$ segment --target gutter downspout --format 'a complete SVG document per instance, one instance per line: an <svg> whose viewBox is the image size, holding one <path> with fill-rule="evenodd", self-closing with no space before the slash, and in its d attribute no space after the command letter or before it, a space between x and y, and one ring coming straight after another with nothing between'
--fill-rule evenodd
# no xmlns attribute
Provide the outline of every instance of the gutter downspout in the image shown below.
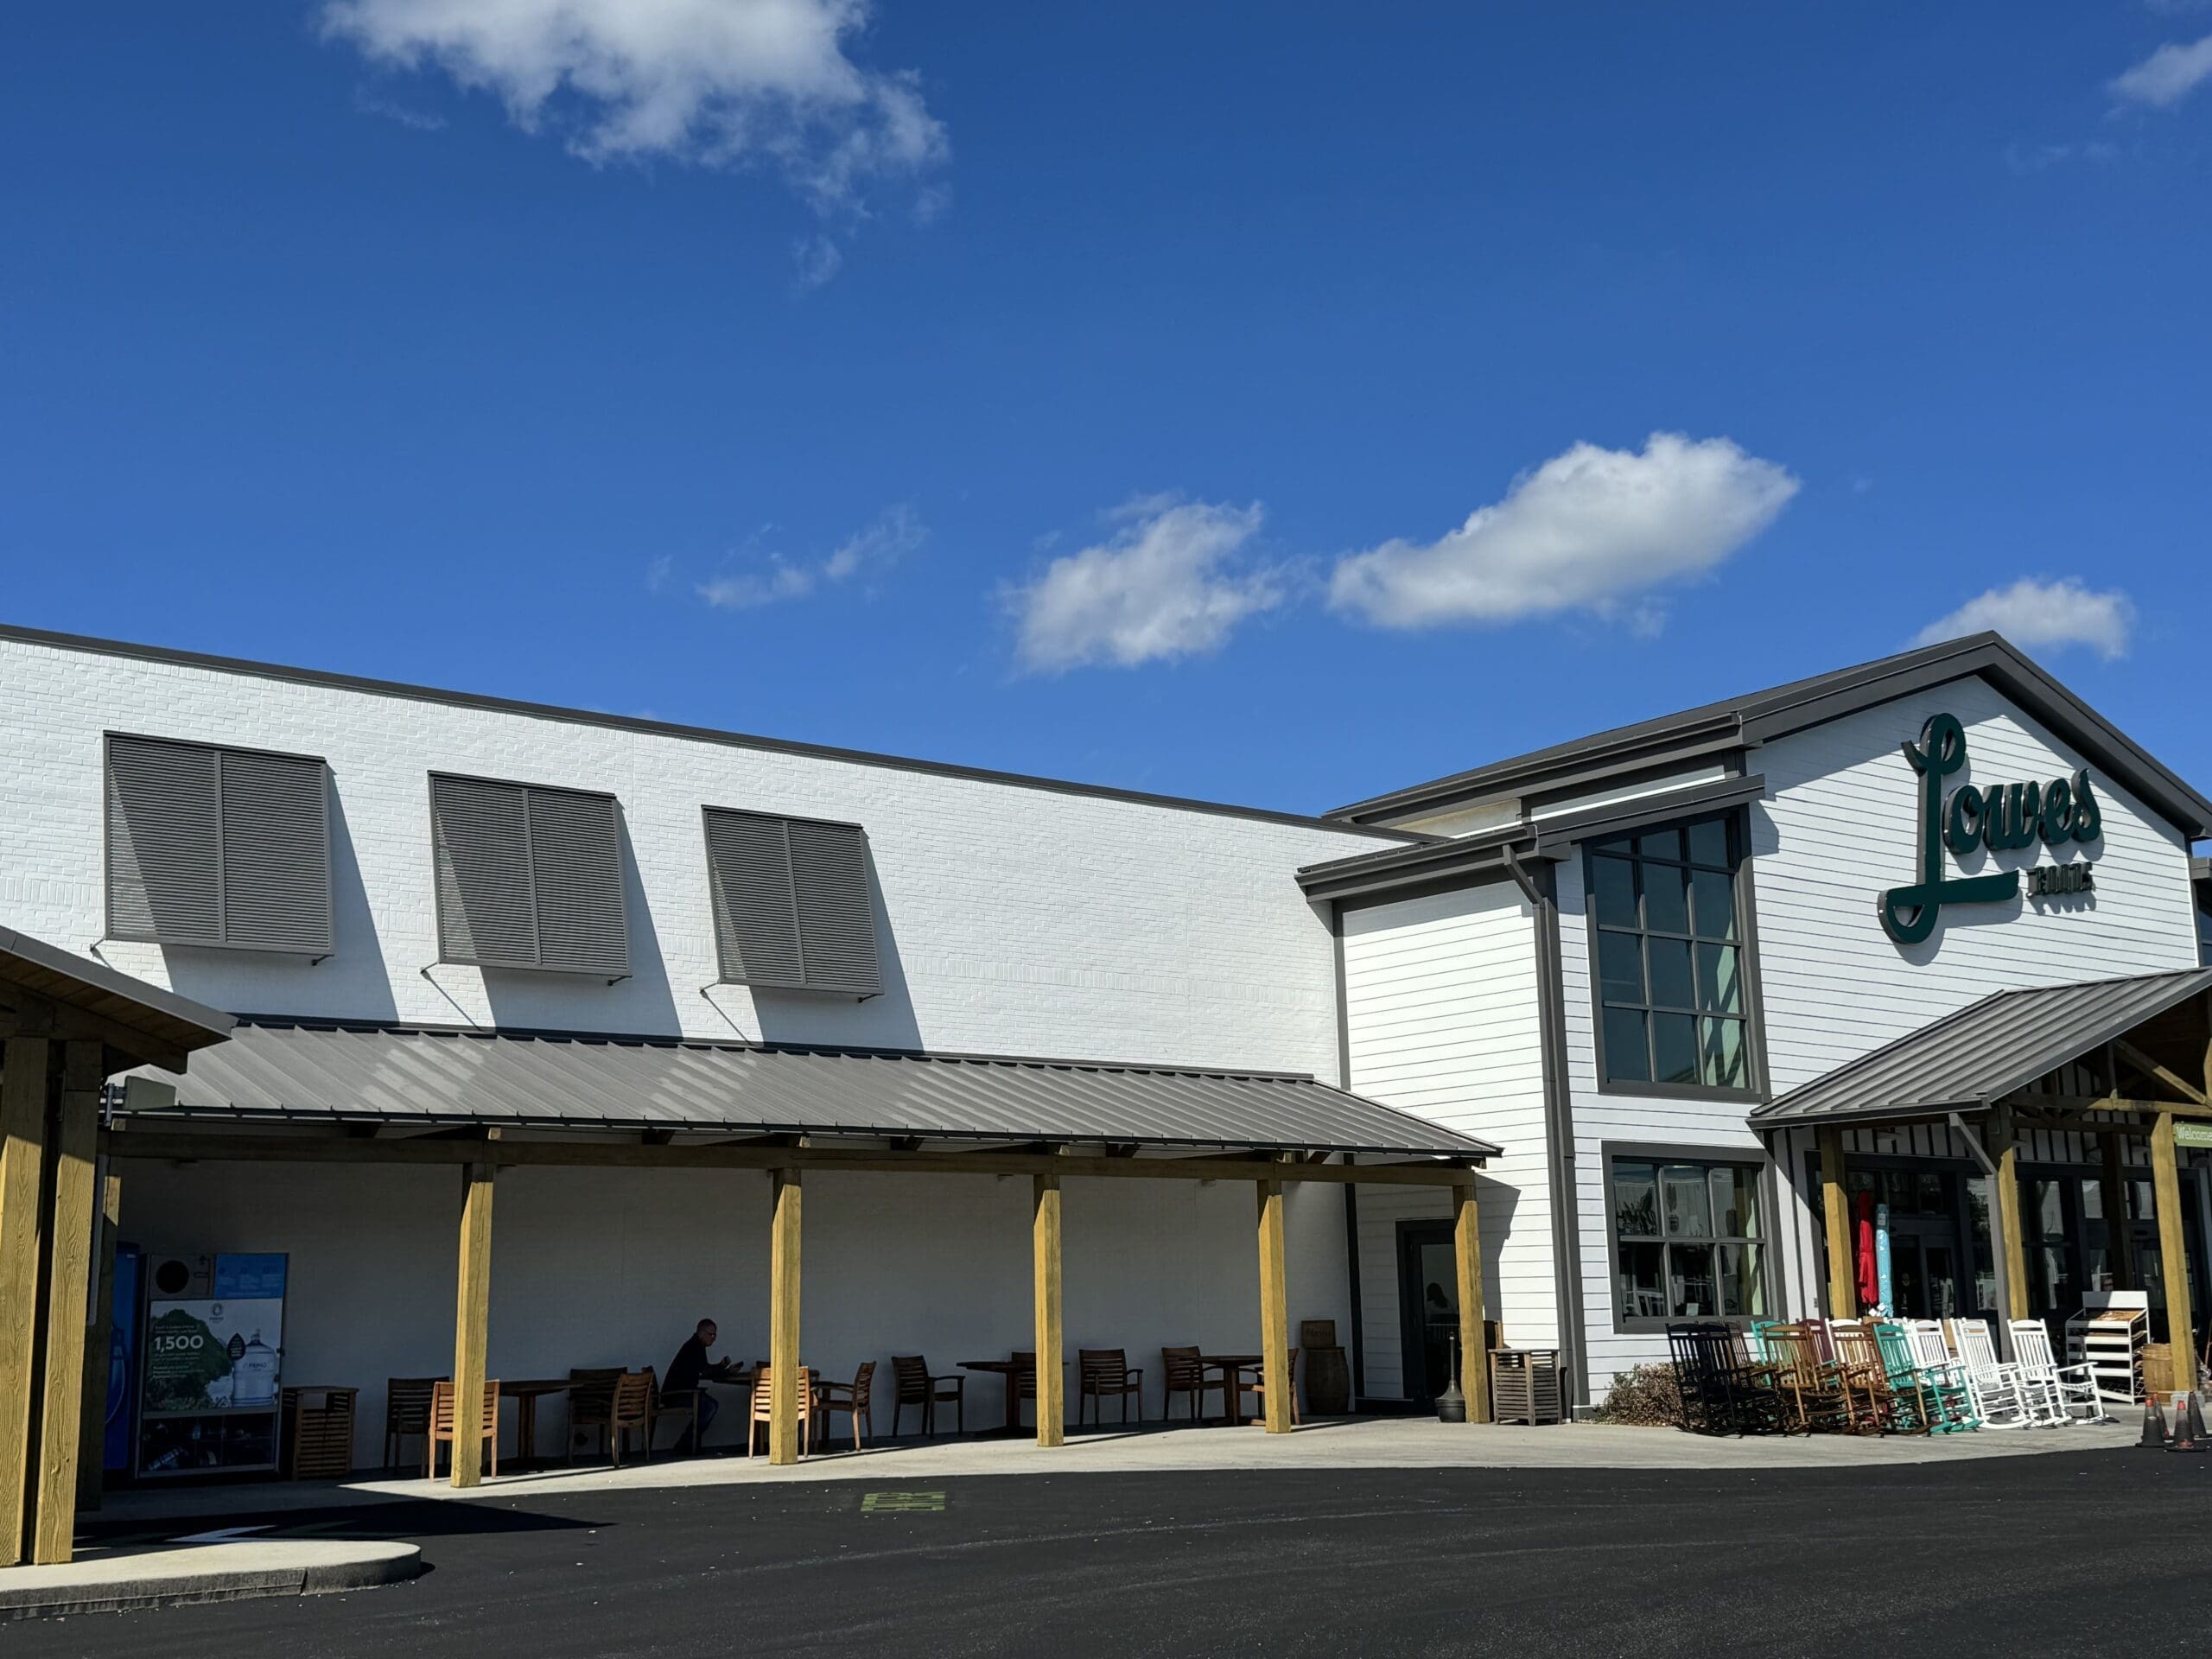
<svg viewBox="0 0 2212 1659"><path fill-rule="evenodd" d="M1533 907L1536 928L1536 957L1547 1149L1546 1172L1555 1272L1555 1306L1562 1375L1569 1395L1568 1409L1590 1403L1590 1381L1586 1360L1575 1140L1566 1050L1563 974L1555 863L1544 860L1532 873L1509 843L1502 850L1506 870Z"/></svg>

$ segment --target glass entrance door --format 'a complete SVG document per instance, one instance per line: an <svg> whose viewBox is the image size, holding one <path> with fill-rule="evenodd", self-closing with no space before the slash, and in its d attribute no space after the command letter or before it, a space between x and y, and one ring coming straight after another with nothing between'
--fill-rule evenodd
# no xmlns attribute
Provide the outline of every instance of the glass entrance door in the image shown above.
<svg viewBox="0 0 2212 1659"><path fill-rule="evenodd" d="M1404 1391L1408 1399L1427 1406L1443 1392L1450 1380L1459 1319L1452 1224L1440 1221L1402 1221L1398 1224L1400 1299Z"/></svg>

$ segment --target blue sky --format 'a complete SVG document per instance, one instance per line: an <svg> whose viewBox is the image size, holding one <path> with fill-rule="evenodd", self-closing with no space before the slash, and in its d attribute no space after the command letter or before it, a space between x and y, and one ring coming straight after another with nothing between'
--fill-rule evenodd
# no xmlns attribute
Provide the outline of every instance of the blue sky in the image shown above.
<svg viewBox="0 0 2212 1659"><path fill-rule="evenodd" d="M1459 7L925 6L905 0L345 0L294 5L16 7L0 25L0 559L6 620L1157 790L1313 810L1567 736L1901 649L1927 631L1994 618L2170 764L2212 785L2197 681L2212 589L2212 10L2177 0L1928 7Z"/></svg>

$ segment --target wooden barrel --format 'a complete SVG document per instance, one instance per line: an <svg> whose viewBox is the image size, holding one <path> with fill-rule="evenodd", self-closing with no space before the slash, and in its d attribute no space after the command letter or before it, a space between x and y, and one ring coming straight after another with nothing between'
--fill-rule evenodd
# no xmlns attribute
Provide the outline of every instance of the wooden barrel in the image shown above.
<svg viewBox="0 0 2212 1659"><path fill-rule="evenodd" d="M1344 1348L1332 1346L1306 1350L1300 1359L1304 1370L1304 1405L1306 1412L1315 1416L1344 1415L1351 1410L1350 1375Z"/></svg>

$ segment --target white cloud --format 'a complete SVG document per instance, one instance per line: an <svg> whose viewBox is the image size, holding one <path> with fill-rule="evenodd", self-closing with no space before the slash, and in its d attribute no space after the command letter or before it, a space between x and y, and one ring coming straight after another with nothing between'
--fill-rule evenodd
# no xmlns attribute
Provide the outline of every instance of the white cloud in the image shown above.
<svg viewBox="0 0 2212 1659"><path fill-rule="evenodd" d="M576 154L594 161L667 157L710 166L765 164L778 168L823 212L858 212L865 188L877 179L922 174L946 155L945 131L927 110L912 74L864 69L848 53L868 21L868 0L325 0L320 16L326 35L349 41L381 67L440 69L463 87L498 96L518 126L557 130Z"/></svg>
<svg viewBox="0 0 2212 1659"><path fill-rule="evenodd" d="M2126 655L2136 612L2133 602L2123 591L2091 592L2075 577L2050 582L2024 577L2006 588L1989 589L1921 631L1913 644L1926 645L1992 629L2025 649L2052 649L2084 645L2109 662Z"/></svg>
<svg viewBox="0 0 2212 1659"><path fill-rule="evenodd" d="M1516 479L1503 500L1476 510L1462 525L1428 544L1395 540L1340 560L1331 582L1331 604L1380 626L1410 628L1462 622L1497 624L1578 610L1624 620L1639 634L1656 631L1662 615L1649 595L1656 587L1709 573L1772 522L1800 487L1791 474L1723 438L1695 441L1678 434L1656 433L1640 453L1579 444Z"/></svg>
<svg viewBox="0 0 2212 1659"><path fill-rule="evenodd" d="M2123 101L2169 109L2179 103L2212 76L2212 35L2191 43L2167 43L2108 83L2108 91Z"/></svg>
<svg viewBox="0 0 2212 1659"><path fill-rule="evenodd" d="M805 597L824 586L838 586L880 575L924 544L928 532L910 505L893 506L818 561L794 562L781 555L771 555L760 568L728 572L700 583L696 590L700 598L719 608L747 609ZM658 588L666 579L666 565L657 559L648 580Z"/></svg>
<svg viewBox="0 0 2212 1659"><path fill-rule="evenodd" d="M1250 567L1238 558L1262 525L1262 509L1149 498L1132 502L1115 515L1122 525L1106 541L1052 560L1035 580L1005 594L1018 625L1018 656L1023 668L1037 671L1058 671L1085 665L1130 666L1202 653L1218 647L1244 619L1282 602L1280 571Z"/></svg>

